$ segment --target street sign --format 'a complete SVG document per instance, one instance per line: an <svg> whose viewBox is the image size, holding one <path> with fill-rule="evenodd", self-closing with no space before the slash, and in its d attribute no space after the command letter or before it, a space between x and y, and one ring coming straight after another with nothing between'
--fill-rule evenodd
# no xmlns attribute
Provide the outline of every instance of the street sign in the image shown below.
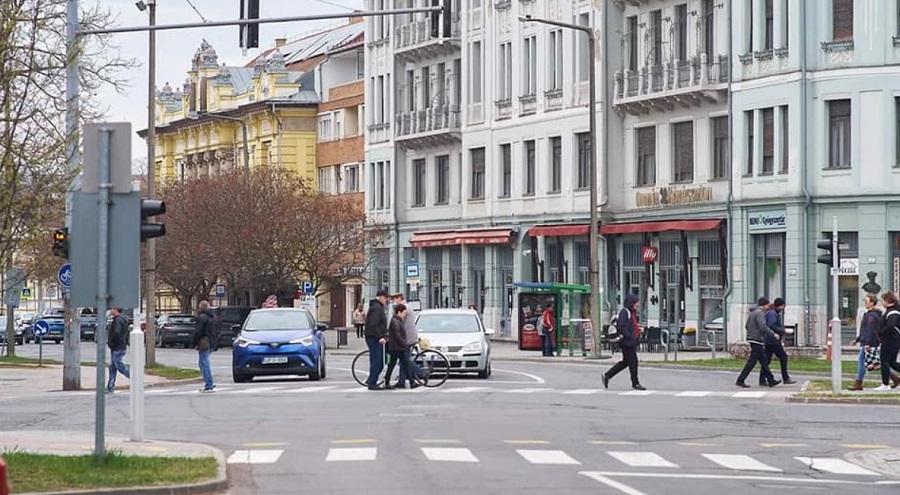
<svg viewBox="0 0 900 495"><path fill-rule="evenodd" d="M645 246L642 250L642 258L645 263L655 263L658 257L658 248L654 246Z"/></svg>
<svg viewBox="0 0 900 495"><path fill-rule="evenodd" d="M314 287L312 282L307 280L303 280L305 281L301 281L300 288L301 292L304 294L312 294L313 292L313 287Z"/></svg>
<svg viewBox="0 0 900 495"><path fill-rule="evenodd" d="M23 299L27 300L32 298L32 289L29 287L27 287L22 289L21 294L21 299Z"/></svg>
<svg viewBox="0 0 900 495"><path fill-rule="evenodd" d="M50 329L49 323L44 320L39 320L33 324L33 328L35 335L42 337L46 336L49 333Z"/></svg>
<svg viewBox="0 0 900 495"><path fill-rule="evenodd" d="M47 286L45 290L46 294L47 297L52 298L50 299L55 298L56 294L56 285L50 285Z"/></svg>
<svg viewBox="0 0 900 495"><path fill-rule="evenodd" d="M417 262L410 262L405 265L406 271L406 280L407 284L418 284L420 280L419 277L419 266Z"/></svg>
<svg viewBox="0 0 900 495"><path fill-rule="evenodd" d="M59 268L58 275L58 280L60 284L65 287L70 287L72 279L71 267L71 263L66 263Z"/></svg>
<svg viewBox="0 0 900 495"><path fill-rule="evenodd" d="M224 297L226 292L225 289L225 285L221 284L217 284L219 285L216 285L216 297L220 298Z"/></svg>

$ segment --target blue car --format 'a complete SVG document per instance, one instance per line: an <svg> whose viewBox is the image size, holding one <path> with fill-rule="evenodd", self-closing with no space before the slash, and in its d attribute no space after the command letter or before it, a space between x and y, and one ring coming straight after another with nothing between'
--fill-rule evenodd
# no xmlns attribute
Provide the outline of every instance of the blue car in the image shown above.
<svg viewBox="0 0 900 495"><path fill-rule="evenodd" d="M306 375L311 380L316 381L326 377L325 358L325 345L324 331L327 327L322 324L317 324L312 314L304 308L267 308L252 310L242 325L235 325L234 329L237 334L233 344L233 380L237 383L251 381L255 376Z"/></svg>

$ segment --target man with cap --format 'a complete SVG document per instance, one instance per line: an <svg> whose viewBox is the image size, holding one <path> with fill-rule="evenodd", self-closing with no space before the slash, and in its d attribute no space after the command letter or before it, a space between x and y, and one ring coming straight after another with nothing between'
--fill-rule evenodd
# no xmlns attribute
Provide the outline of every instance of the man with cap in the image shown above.
<svg viewBox="0 0 900 495"><path fill-rule="evenodd" d="M783 343L785 333L785 329L780 313L784 310L785 304L784 299L779 297L775 299L765 312L766 325L773 330L779 337L771 336L767 336L765 340L765 352L766 364L770 365L773 355L779 358L780 364L782 380L785 385L796 383L788 374L788 357L785 351ZM760 374L759 381L760 386L766 386L775 379L770 366L768 375L763 375L762 370Z"/></svg>
<svg viewBox="0 0 900 495"><path fill-rule="evenodd" d="M749 388L745 381L758 362L761 367L763 376L768 378L768 386L773 387L782 382L772 379L765 354L765 340L770 337L780 340L780 336L767 325L765 313L769 306L769 300L764 297L760 297L756 306L751 307L745 324L746 338L750 346L750 353L747 361L736 382L736 386L743 388Z"/></svg>
<svg viewBox="0 0 900 495"><path fill-rule="evenodd" d="M384 387L377 384L384 366L384 345L387 341L388 329L388 320L386 310L386 306L389 296L386 290L380 289L376 295L376 299L371 299L365 321L364 335L369 352L370 365L367 386L369 390L380 390Z"/></svg>

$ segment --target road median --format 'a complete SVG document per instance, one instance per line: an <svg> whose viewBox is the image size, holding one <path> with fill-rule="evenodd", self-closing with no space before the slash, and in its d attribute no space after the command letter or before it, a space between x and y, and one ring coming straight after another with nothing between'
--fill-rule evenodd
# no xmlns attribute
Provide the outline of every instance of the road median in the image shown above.
<svg viewBox="0 0 900 495"><path fill-rule="evenodd" d="M813 380L804 385L799 394L786 398L786 402L812 404L819 403L842 404L885 405L900 405L900 388L889 391L875 391L874 388L880 385L880 381L865 381L863 385L864 389L860 391L853 391L847 390L854 381L850 380L843 380L840 393L833 393L831 380Z"/></svg>

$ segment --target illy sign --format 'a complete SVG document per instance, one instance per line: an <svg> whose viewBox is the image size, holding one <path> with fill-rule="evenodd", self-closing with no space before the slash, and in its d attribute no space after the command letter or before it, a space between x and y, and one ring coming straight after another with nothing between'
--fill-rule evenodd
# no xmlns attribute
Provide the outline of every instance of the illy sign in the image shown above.
<svg viewBox="0 0 900 495"><path fill-rule="evenodd" d="M751 232L766 230L784 230L786 227L786 213L783 209L776 211L769 211L753 213L750 214L748 220L748 230Z"/></svg>
<svg viewBox="0 0 900 495"><path fill-rule="evenodd" d="M658 257L658 248L653 246L645 246L642 250L642 258L645 263L655 263Z"/></svg>

